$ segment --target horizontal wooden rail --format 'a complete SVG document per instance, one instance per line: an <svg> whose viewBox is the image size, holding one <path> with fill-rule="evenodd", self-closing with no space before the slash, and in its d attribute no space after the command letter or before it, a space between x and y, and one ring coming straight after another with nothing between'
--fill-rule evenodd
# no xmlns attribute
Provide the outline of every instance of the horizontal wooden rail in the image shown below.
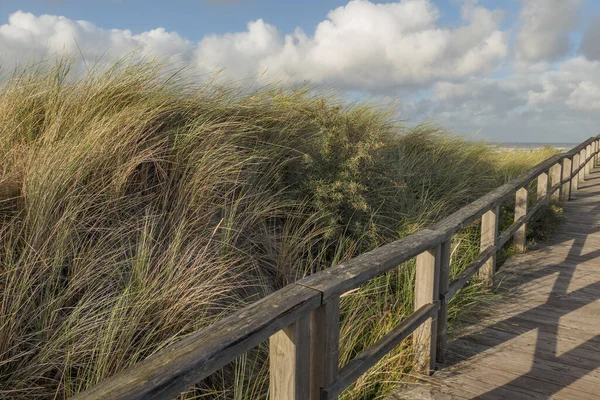
<svg viewBox="0 0 600 400"><path fill-rule="evenodd" d="M439 309L439 301L436 301L432 304L428 304L423 306L408 317L408 318L385 335L377 342L362 352L339 371L339 375L334 381L321 390L320 399L325 400L335 398L379 361L383 357L399 344L407 337L411 334L428 319L435 316Z"/></svg>
<svg viewBox="0 0 600 400"><path fill-rule="evenodd" d="M568 200L575 183L585 178L597 161L600 144L600 137L593 137L567 152L553 156L431 226L407 237L380 247L300 280L228 316L174 344L130 368L115 375L74 397L78 400L171 399L264 341L270 340L271 399L333 399L412 333L415 352L415 368L431 373L436 360L444 360L448 301L480 271L479 278L492 283L495 270L495 255L511 238L515 238L515 245L524 249L527 222L550 198ZM365 350L338 371L339 322L339 301L342 294L357 287L416 257L415 312L373 345ZM450 258L450 242L452 235L482 218L482 252L452 282L448 281ZM499 205L515 196L515 222L498 236L497 227ZM528 189L537 178L537 201L531 208L528 204Z"/></svg>
<svg viewBox="0 0 600 400"><path fill-rule="evenodd" d="M446 301L448 301L453 297L456 292L464 287L474 274L478 272L481 266L491 257L496 253L500 246L495 246L491 246L484 250L477 258L477 259L470 264L460 273L456 277L449 285L448 291L443 294Z"/></svg>
<svg viewBox="0 0 600 400"><path fill-rule="evenodd" d="M538 200L535 205L531 208L527 214L522 216L502 232L500 236L498 237L496 245L487 248L468 266L449 284L449 289L445 296L449 300L459 290L464 287L473 275L478 272L479 268L491 257L505 245L512 237L516 231L529 221L542 206L548 202L548 195L543 198Z"/></svg>
<svg viewBox="0 0 600 400"><path fill-rule="evenodd" d="M300 285L293 284L262 299L194 334L170 346L164 350L139 363L134 367L115 375L102 383L75 397L77 399L119 400L130 399L172 399L180 393L267 339L276 332L291 324L300 317L319 307L321 303L321 293Z"/></svg>

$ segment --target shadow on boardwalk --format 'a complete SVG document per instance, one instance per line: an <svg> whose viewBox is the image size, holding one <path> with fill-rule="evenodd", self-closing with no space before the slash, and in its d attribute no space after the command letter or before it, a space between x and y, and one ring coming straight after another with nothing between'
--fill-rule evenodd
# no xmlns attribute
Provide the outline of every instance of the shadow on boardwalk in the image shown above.
<svg viewBox="0 0 600 400"><path fill-rule="evenodd" d="M500 282L498 292L502 294L496 304L487 306L464 318L462 326L452 335L453 339L449 346L447 360L427 383L392 395L391 399L529 399L533 398L572 399L600 399L600 273L600 172L595 171L574 196L574 200L565 207L567 220L552 240L535 251L511 258L498 275Z"/></svg>

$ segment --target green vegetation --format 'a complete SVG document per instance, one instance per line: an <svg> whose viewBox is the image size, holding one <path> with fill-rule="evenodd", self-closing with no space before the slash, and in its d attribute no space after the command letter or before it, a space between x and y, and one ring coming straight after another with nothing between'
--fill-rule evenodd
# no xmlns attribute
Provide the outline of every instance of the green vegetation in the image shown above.
<svg viewBox="0 0 600 400"><path fill-rule="evenodd" d="M31 399L61 399L79 392L257 299L305 275L414 232L475 199L550 155L554 150L500 154L485 144L466 141L430 124L406 128L392 118L392 112L370 104L346 104L334 95L305 88L294 89L237 87L207 82L195 85L157 64L121 62L110 69L75 77L66 62L51 68L25 68L4 79L0 92L0 397ZM344 363L386 333L412 311L413 266L409 263L342 297L341 359ZM268 366L264 349L260 347L200 384L187 396L246 399L266 396ZM346 392L346 398L374 398L410 372L411 358L406 344L394 351ZM478 228L476 224L456 235L452 255L454 274L478 253ZM476 283L464 289L452 304L451 315L487 295ZM550 208L538 224L555 220Z"/></svg>

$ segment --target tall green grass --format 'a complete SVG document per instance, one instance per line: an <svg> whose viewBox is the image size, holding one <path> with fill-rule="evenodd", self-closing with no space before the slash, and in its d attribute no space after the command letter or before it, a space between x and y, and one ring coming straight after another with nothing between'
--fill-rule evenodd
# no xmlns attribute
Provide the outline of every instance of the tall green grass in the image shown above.
<svg viewBox="0 0 600 400"><path fill-rule="evenodd" d="M107 70L96 69L81 77L71 72L69 63L22 68L3 79L0 92L0 396L25 399L59 399L73 395L134 364L229 313L305 275L414 232L466 204L547 156L547 152L525 152L508 158L484 144L466 141L430 124L407 128L393 118L393 112L369 103L348 104L334 94L306 88L253 87L209 82L195 83L158 64L123 60ZM409 263L342 297L341 360L343 364L383 335L411 312L414 269ZM267 396L265 349L260 347L193 388L186 396L243 399ZM410 353L402 344L347 391L344 398L373 398L381 395L410 371ZM454 274L478 252L477 228L473 226L455 237L452 260ZM482 291L475 284L461 292L456 304L465 307Z"/></svg>

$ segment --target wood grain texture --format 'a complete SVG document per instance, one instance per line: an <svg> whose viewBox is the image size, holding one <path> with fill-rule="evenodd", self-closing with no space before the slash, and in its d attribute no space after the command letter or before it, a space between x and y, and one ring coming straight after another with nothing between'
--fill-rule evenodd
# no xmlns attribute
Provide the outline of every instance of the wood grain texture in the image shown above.
<svg viewBox="0 0 600 400"><path fill-rule="evenodd" d="M498 205L484 214L481 221L481 232L480 249L483 251L490 247L496 246L496 241L498 233L498 227L499 207ZM492 286L494 281L494 275L496 271L496 252L494 251L481 267L479 271L479 278L486 286Z"/></svg>
<svg viewBox="0 0 600 400"><path fill-rule="evenodd" d="M537 199L539 199L544 197L548 194L549 174L547 173L543 173L538 176L537 181Z"/></svg>
<svg viewBox="0 0 600 400"><path fill-rule="evenodd" d="M587 147L583 149L582 149L579 157L580 169L578 173L580 183L585 181L586 173L585 167L586 161L586 159Z"/></svg>
<svg viewBox="0 0 600 400"><path fill-rule="evenodd" d="M562 177L561 181L563 182L561 192L561 201L565 202L570 199L571 191L571 182L572 176L571 176L573 165L573 160L569 158L564 158L562 162Z"/></svg>
<svg viewBox="0 0 600 400"><path fill-rule="evenodd" d="M585 165L585 174L586 176L590 175L591 171L591 159L589 159L589 158L593 151L593 145L591 144L586 147L586 153L588 158Z"/></svg>
<svg viewBox="0 0 600 400"><path fill-rule="evenodd" d="M443 243L448 242L455 233L469 225L517 193L522 193L534 179L553 168L553 184L560 185L563 200L569 200L572 182L577 180L577 173L584 170L586 161L595 159L594 153L588 150L575 170L569 157L577 157L593 143L597 148L598 138L591 138L572 150L553 156L431 226L405 238L378 248L292 284L190 336L130 368L77 395L75 399L171 399L273 335L276 343L286 335L289 346L290 328L278 334L285 327L294 326L294 339L306 336L306 321L314 310L335 300L343 293L359 286L420 254L418 262L417 283L425 290L416 292L416 304L421 305L439 301L439 256ZM418 359L418 364L431 371L435 365L436 343L436 318L432 318L416 331L415 338L423 333L423 340L417 339L418 344L428 343L426 366ZM487 248L459 279L463 281L450 283L446 294L459 288L458 283L464 284L497 249L494 245ZM543 204L539 200L530 213L515 217L515 223L497 238L497 244L504 243L514 233L524 229L529 216ZM435 264L422 255L430 253L436 248ZM570 232L576 240L582 232ZM330 372L332 363L324 368ZM585 244L578 244L573 248L581 248ZM554 178L561 176L559 184ZM554 188L551 195L559 192ZM556 166L561 165L559 173ZM593 239L600 244L600 239Z"/></svg>
<svg viewBox="0 0 600 400"><path fill-rule="evenodd" d="M450 266L451 258L451 241L447 240L441 244L440 251L439 294L440 292L440 307L437 318L437 327L436 362L444 362L447 338L448 321L448 303L451 297L447 294L449 287Z"/></svg>
<svg viewBox="0 0 600 400"><path fill-rule="evenodd" d="M408 318L385 335L373 345L362 352L345 366L340 372L338 378L321 390L321 400L328 400L335 399L346 388L377 363L382 358L411 334L426 321L434 317L439 310L439 300L433 303L425 305L416 311Z"/></svg>
<svg viewBox="0 0 600 400"><path fill-rule="evenodd" d="M420 231L403 239L380 247L301 280L298 283L322 292L324 303L330 298L338 296L409 260L422 252L451 238L453 234L474 222L490 209L513 197L518 189L528 186L530 182L558 163L563 163L563 179L571 180L571 165L570 156L592 142L595 138L590 139L568 152L556 155L533 167L509 182L490 192L428 228ZM570 184L566 183L563 192L568 195L570 191Z"/></svg>
<svg viewBox="0 0 600 400"><path fill-rule="evenodd" d="M311 317L311 365L310 369L311 383L311 400L319 400L321 397L321 389L325 387L336 379L338 375L339 353L340 313L340 298L332 298L324 305L312 312ZM330 400L338 398L335 396L329 396Z"/></svg>
<svg viewBox="0 0 600 400"><path fill-rule="evenodd" d="M420 231L403 239L380 247L343 262L333 267L298 281L298 283L322 292L324 301L353 289L373 278L386 272L402 263L407 261L433 246L439 245L444 241L449 239L453 234L466 227L481 217L487 211L513 196L516 190L526 186L541 173L547 170L561 160L564 155L556 155L534 167L502 186L492 191L428 228Z"/></svg>
<svg viewBox="0 0 600 400"><path fill-rule="evenodd" d="M439 283L441 252L441 244L424 252L417 256L414 301L414 308L417 310L424 306L435 303L439 298ZM435 369L437 335L436 316L425 321L415 331L413 337L414 357L415 369L420 372L427 374L432 373Z"/></svg>
<svg viewBox="0 0 600 400"><path fill-rule="evenodd" d="M291 285L227 317L173 345L133 367L118 374L85 392L74 397L74 399L118 400L123 399L171 399L247 351L253 348L277 332L321 305L321 294L315 290L298 285Z"/></svg>
<svg viewBox="0 0 600 400"><path fill-rule="evenodd" d="M579 174L580 168L580 153L573 155L572 164L571 189L571 191L577 191L578 189L579 184L580 180Z"/></svg>
<svg viewBox="0 0 600 400"><path fill-rule="evenodd" d="M310 400L310 384L310 317L304 316L289 326L272 335L269 341L270 384L269 389L271 400Z"/></svg>
<svg viewBox="0 0 600 400"><path fill-rule="evenodd" d="M562 174L562 163L558 163L551 167L551 186L552 190L559 189L551 194L551 199L557 203L560 199L561 178Z"/></svg>
<svg viewBox="0 0 600 400"><path fill-rule="evenodd" d="M504 264L497 275L498 285L494 302L480 306L461 318L459 325L450 334L445 362L431 378L402 386L389 396L389 400L412 399L444 400L451 399L599 399L600 389L600 272L600 170L592 169L587 179L572 196L572 201L564 204L566 221L548 242L540 244L532 251L514 256Z"/></svg>
<svg viewBox="0 0 600 400"><path fill-rule="evenodd" d="M528 188L521 188L516 192L515 199L515 205L514 220L517 221L528 214ZM520 227L518 228L513 237L513 243L514 249L518 252L524 252L526 248L526 240L527 224L525 223Z"/></svg>

